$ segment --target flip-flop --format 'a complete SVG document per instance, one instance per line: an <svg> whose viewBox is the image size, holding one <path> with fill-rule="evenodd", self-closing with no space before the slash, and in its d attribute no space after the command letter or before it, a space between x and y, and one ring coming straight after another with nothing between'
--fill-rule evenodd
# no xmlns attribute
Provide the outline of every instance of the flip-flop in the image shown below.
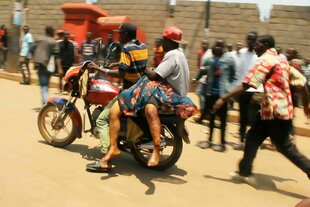
<svg viewBox="0 0 310 207"><path fill-rule="evenodd" d="M100 161L95 161L97 162L87 164L86 169L87 171L92 172L105 172L109 171L112 167L109 163L106 163L106 166L102 166L100 163Z"/></svg>

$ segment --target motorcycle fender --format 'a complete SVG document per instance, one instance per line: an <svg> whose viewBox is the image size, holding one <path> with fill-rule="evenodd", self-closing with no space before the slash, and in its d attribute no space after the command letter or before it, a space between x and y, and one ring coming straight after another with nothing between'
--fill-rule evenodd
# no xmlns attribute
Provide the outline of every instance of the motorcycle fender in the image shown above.
<svg viewBox="0 0 310 207"><path fill-rule="evenodd" d="M69 110L68 112L72 118L73 123L75 132L77 137L80 138L82 137L82 119L80 114L78 110L74 104L70 103L69 106ZM61 110L63 106L67 103L68 100L63 98L57 97L52 97L50 98L49 98L48 102L54 105L60 110Z"/></svg>
<svg viewBox="0 0 310 207"><path fill-rule="evenodd" d="M188 130L186 126L185 125L185 120L180 120L177 125L177 133L181 136L183 140L186 144L190 144L190 142Z"/></svg>

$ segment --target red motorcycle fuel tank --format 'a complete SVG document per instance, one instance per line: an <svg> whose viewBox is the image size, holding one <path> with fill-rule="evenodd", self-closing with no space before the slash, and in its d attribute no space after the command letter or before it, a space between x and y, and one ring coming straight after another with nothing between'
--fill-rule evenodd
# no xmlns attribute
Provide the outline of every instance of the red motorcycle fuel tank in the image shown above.
<svg viewBox="0 0 310 207"><path fill-rule="evenodd" d="M89 89L87 94L85 98L87 100L92 104L101 105L104 107L105 106L115 97L119 94L120 90L119 88L114 85L110 82L106 80L95 79L91 79L89 83Z"/></svg>

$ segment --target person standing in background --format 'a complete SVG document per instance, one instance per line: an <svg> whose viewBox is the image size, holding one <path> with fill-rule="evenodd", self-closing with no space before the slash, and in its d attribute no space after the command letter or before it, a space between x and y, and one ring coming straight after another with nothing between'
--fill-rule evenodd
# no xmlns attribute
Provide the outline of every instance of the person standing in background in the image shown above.
<svg viewBox="0 0 310 207"><path fill-rule="evenodd" d="M247 47L240 50L240 56L238 64L237 73L238 81L237 79L236 85L239 85L242 81L245 76L249 71L255 64L258 58L256 54L254 49L257 38L257 33L253 31L254 32L249 32L246 37L246 39ZM254 92L257 92L253 89L249 89L244 93L239 96L238 95L239 108L240 118L239 122L240 126L239 130L240 138L240 143L238 144L234 147L236 150L240 150L244 148L244 142L246 135L247 126L249 123L249 113L250 105Z"/></svg>
<svg viewBox="0 0 310 207"><path fill-rule="evenodd" d="M96 41L92 39L92 32L87 32L87 39L83 41L80 51L81 51L82 59L83 62L88 60L91 61L95 62L96 59L97 43Z"/></svg>
<svg viewBox="0 0 310 207"><path fill-rule="evenodd" d="M74 53L75 59L75 63L79 63L80 62L79 51L79 46L78 42L75 41L75 35L71 34L70 35L69 37L70 43L71 41L74 47Z"/></svg>
<svg viewBox="0 0 310 207"><path fill-rule="evenodd" d="M23 28L24 35L22 39L21 46L20 54L19 65L22 75L22 80L20 83L20 84L25 85L30 85L31 81L31 77L29 65L29 60L31 59L32 55L30 51L30 46L33 42L33 38L30 32L29 33L29 28L26 24Z"/></svg>
<svg viewBox="0 0 310 207"><path fill-rule="evenodd" d="M63 82L63 78L69 68L74 64L75 60L74 46L72 42L70 41L69 40L69 33L66 31L64 31L63 41L58 42L57 45L57 52L58 56L56 58L56 62L58 70L63 72L59 73L59 91L62 92L63 87L62 80Z"/></svg>
<svg viewBox="0 0 310 207"><path fill-rule="evenodd" d="M5 69L6 65L7 58L8 44L8 34L7 29L3 23L0 28L0 43L2 43L3 59L3 68L1 69Z"/></svg>
<svg viewBox="0 0 310 207"><path fill-rule="evenodd" d="M159 38L155 40L155 44L153 50L154 54L153 63L153 67L155 67L155 68L159 65L162 60L164 56L164 52L163 50L161 38L160 40Z"/></svg>
<svg viewBox="0 0 310 207"><path fill-rule="evenodd" d="M216 100L224 94L231 90L233 88L233 84L235 80L235 62L230 54L224 51L225 44L217 42L212 48L212 52L213 56L206 60L204 64L207 70L200 70L200 73L207 73L208 76L207 81L207 87L206 94L208 98L206 99L205 110L203 114L208 113L210 116L209 127L210 131L208 140L199 142L197 145L201 148L204 149L212 147L213 150L220 152L224 152L226 149L226 142L225 138L227 119L227 112L228 108L226 103L222 105L216 113L211 112L212 107ZM214 144L213 139L213 133L215 126L215 119L217 115L220 119L221 140L219 145Z"/></svg>
<svg viewBox="0 0 310 207"><path fill-rule="evenodd" d="M198 72L197 75L193 81L194 81L195 84L198 80L199 83L196 90L196 94L199 96L200 110L200 117L196 118L195 116L193 119L194 121L200 124L202 123L203 119L205 119L206 114L203 114L205 105L206 98L207 82L207 75L205 75L199 76L200 72ZM209 50L209 44L207 40L203 40L201 43L201 48L197 53L197 63L198 71L202 70L206 70L206 69L203 65L204 61L212 56L212 52L210 48Z"/></svg>

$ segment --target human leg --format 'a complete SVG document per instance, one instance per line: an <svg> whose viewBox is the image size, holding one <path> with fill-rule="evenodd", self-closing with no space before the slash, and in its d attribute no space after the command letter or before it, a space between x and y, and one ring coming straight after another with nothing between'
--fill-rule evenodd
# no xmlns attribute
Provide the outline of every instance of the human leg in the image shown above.
<svg viewBox="0 0 310 207"><path fill-rule="evenodd" d="M22 75L22 82L21 80L20 84L26 85L30 84L29 83L27 79L27 68L26 61L26 57L22 56L20 56L19 59L19 67L21 71Z"/></svg>
<svg viewBox="0 0 310 207"><path fill-rule="evenodd" d="M106 154L109 148L110 144L109 126L110 110L112 106L117 100L117 98L115 98L110 101L110 102L104 109L100 114L96 121L96 125L98 136L99 140L100 138L101 148L101 152L105 154Z"/></svg>
<svg viewBox="0 0 310 207"><path fill-rule="evenodd" d="M238 173L242 176L250 176L252 173L252 165L258 149L264 140L268 137L269 133L266 126L266 121L257 120L257 121L251 128L248 133L245 141L245 145L243 157L240 162L239 165L239 171Z"/></svg>
<svg viewBox="0 0 310 207"><path fill-rule="evenodd" d="M221 124L220 123L221 131L221 144L224 145L226 144L225 135L226 133L227 119L228 104L226 103L225 103L220 110L219 113L220 120Z"/></svg>
<svg viewBox="0 0 310 207"><path fill-rule="evenodd" d="M48 91L50 76L50 74L42 64L39 64L35 67L37 67L38 74L40 87L41 91L41 100L43 106L48 100Z"/></svg>
<svg viewBox="0 0 310 207"><path fill-rule="evenodd" d="M118 102L116 101L112 106L110 110L110 120L109 118L110 125L109 129L110 141L110 147L108 153L99 161L103 164L105 164L112 158L119 155L120 153L120 151L117 146L117 140L120 129L120 117L122 113L119 106Z"/></svg>
<svg viewBox="0 0 310 207"><path fill-rule="evenodd" d="M31 84L31 76L29 64L29 58L26 57L25 59L25 63L27 75L26 74L27 78L26 76L26 82L29 84Z"/></svg>
<svg viewBox="0 0 310 207"><path fill-rule="evenodd" d="M154 166L158 165L160 159L159 154L160 140L161 128L160 119L159 119L157 106L151 103L145 105L145 113L148 123L153 140L154 144L154 148L151 156L148 162L148 166Z"/></svg>
<svg viewBox="0 0 310 207"><path fill-rule="evenodd" d="M276 147L278 151L284 155L286 157L294 164L309 176L310 176L310 160L298 151L298 150L295 144L294 144L290 138L290 132L291 120L272 120L274 121L270 124L270 128L272 128L270 137L273 143Z"/></svg>
<svg viewBox="0 0 310 207"><path fill-rule="evenodd" d="M219 110L217 113L220 119L221 137L221 144L219 145L215 145L213 148L213 150L220 152L224 152L226 149L225 145L226 143L225 136L226 132L227 118L228 105L226 102Z"/></svg>
<svg viewBox="0 0 310 207"><path fill-rule="evenodd" d="M240 129L239 127L240 139L241 143L243 143L246 135L246 130L248 123L248 115L250 103L252 97L252 93L246 92L243 94L242 94L238 97L239 101L239 105L240 119Z"/></svg>

